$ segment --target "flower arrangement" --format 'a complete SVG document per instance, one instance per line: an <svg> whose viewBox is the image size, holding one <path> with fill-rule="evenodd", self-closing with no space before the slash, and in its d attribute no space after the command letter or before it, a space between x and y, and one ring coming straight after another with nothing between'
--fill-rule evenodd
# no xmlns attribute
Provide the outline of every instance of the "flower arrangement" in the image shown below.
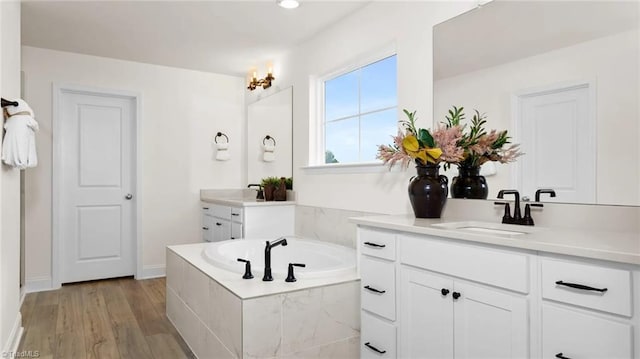
<svg viewBox="0 0 640 359"><path fill-rule="evenodd" d="M510 138L507 130L502 131L492 130L488 133L484 128L486 121L486 115L474 109L475 113L469 127L463 126L463 134L461 139L457 142L457 146L463 150L462 160L448 162L446 165L455 164L461 167L478 167L489 161L497 161L501 163L508 163L513 162L522 154L519 149L519 144L510 144ZM458 128L461 126L460 122L465 119L464 108L454 106L445 117L447 121L443 124L448 128Z"/></svg>
<svg viewBox="0 0 640 359"><path fill-rule="evenodd" d="M486 121L486 115L479 113L476 109L470 126L460 124L465 119L464 108L454 106L445 117L446 121L437 126L435 130L431 131L421 128L416 128L416 111L403 110L408 119L400 122L403 129L399 129L398 134L393 137L394 143L390 145L378 145L377 159L381 159L390 169L398 162L406 169L412 160L421 165L444 163L445 169L454 164L460 167L477 167L488 161L497 161L503 163L513 162L518 157L522 155L517 144L510 144L510 138L507 130L502 131L492 130L488 133L484 128Z"/></svg>
<svg viewBox="0 0 640 359"><path fill-rule="evenodd" d="M376 159L381 159L384 164L388 164L390 169L398 162L406 169L413 160L420 165L433 164L438 164L442 162L449 163L454 163L462 160L464 151L458 144L463 138L463 128L458 124L447 126L440 126L432 132L427 129L416 127L416 111L410 112L404 108L403 112L409 118L400 122L403 129L399 129L398 134L393 138L394 143L390 145L379 145Z"/></svg>

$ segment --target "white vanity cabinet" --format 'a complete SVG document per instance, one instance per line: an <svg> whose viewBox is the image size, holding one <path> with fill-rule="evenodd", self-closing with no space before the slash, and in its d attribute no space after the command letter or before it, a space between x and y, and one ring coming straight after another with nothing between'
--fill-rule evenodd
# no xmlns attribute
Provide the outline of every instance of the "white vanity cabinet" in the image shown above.
<svg viewBox="0 0 640 359"><path fill-rule="evenodd" d="M230 206L207 202L202 202L202 232L204 241L214 242L232 239L251 238L258 238L273 239L281 236L294 235L295 206L291 204L282 205L238 206Z"/></svg>
<svg viewBox="0 0 640 359"><path fill-rule="evenodd" d="M470 240L459 240L426 234L411 233L385 227L379 228L369 225L358 225L358 238L362 292L361 305L361 357L366 358L609 358L638 358L640 343L640 278L640 271L637 265L619 263L481 243Z"/></svg>

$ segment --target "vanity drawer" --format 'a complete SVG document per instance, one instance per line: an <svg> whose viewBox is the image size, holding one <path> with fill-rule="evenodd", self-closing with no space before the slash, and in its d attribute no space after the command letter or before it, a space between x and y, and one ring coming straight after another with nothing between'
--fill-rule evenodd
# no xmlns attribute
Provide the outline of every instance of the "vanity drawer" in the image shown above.
<svg viewBox="0 0 640 359"><path fill-rule="evenodd" d="M529 293L529 258L526 254L452 242L445 239L439 239L427 236L403 235L397 237L401 243L400 258L402 263L474 281L508 289L523 293Z"/></svg>
<svg viewBox="0 0 640 359"><path fill-rule="evenodd" d="M633 328L630 324L609 319L594 315L579 312L545 303L542 307L542 358L554 358L560 353L567 358L634 358L632 339Z"/></svg>
<svg viewBox="0 0 640 359"><path fill-rule="evenodd" d="M201 203L201 207L203 211L202 213L205 215L213 215L213 206L215 206L209 203L203 202Z"/></svg>
<svg viewBox="0 0 640 359"><path fill-rule="evenodd" d="M391 320L395 320L396 316L395 305L395 267L394 263L366 256L362 256L360 265L361 273L361 306L362 308Z"/></svg>
<svg viewBox="0 0 640 359"><path fill-rule="evenodd" d="M394 261L396 258L396 235L391 233L382 231L376 231L364 228L359 228L359 243L362 254Z"/></svg>
<svg viewBox="0 0 640 359"><path fill-rule="evenodd" d="M216 205L211 205L210 207L211 215L223 219L231 220L232 216L231 215L232 211L231 213L232 208L231 207Z"/></svg>
<svg viewBox="0 0 640 359"><path fill-rule="evenodd" d="M361 312L361 339L360 358L396 358L396 327L388 323L365 312Z"/></svg>
<svg viewBox="0 0 640 359"><path fill-rule="evenodd" d="M542 294L543 298L630 317L632 313L631 275L630 271L594 265L543 258L541 262L542 278ZM574 283L582 288L573 288Z"/></svg>

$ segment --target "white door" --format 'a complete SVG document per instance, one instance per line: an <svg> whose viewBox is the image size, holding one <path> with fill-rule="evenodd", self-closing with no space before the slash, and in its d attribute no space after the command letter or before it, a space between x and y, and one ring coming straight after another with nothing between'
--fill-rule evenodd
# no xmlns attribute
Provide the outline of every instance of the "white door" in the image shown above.
<svg viewBox="0 0 640 359"><path fill-rule="evenodd" d="M489 359L508 358L528 358L528 318L527 301L525 297L507 294L498 291L455 282L455 293L460 294L454 304L455 352L455 358L485 358Z"/></svg>
<svg viewBox="0 0 640 359"><path fill-rule="evenodd" d="M59 101L59 133L55 133L60 149L56 169L59 173L59 233L60 247L59 258L61 283L125 276L134 274L134 186L134 149L135 99L127 97L61 90Z"/></svg>
<svg viewBox="0 0 640 359"><path fill-rule="evenodd" d="M400 308L401 324L399 339L400 343L400 357L407 358L432 358L445 359L454 357L454 324L453 320L454 302L452 297L453 287L453 280L430 274L424 271L403 267L401 275L401 304Z"/></svg>
<svg viewBox="0 0 640 359"><path fill-rule="evenodd" d="M522 151L526 154L515 163L519 168L516 187L521 189L521 194L532 198L537 189L548 188L554 189L558 197L553 198L544 197L544 201L580 203L596 203L596 171L595 116L592 112L594 109L590 103L590 83L568 87L552 89L518 96L516 119Z"/></svg>

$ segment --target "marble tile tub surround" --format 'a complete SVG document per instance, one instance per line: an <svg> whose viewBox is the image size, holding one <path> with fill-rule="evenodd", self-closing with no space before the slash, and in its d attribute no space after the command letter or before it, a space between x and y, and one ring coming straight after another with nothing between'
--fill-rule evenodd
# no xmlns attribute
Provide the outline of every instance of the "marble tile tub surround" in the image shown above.
<svg viewBox="0 0 640 359"><path fill-rule="evenodd" d="M356 234L357 226L353 223L349 222L349 217L359 217L373 215L377 215L374 213L317 207L297 205L295 216L295 232L296 236L324 241L349 247L356 248Z"/></svg>
<svg viewBox="0 0 640 359"><path fill-rule="evenodd" d="M354 358L359 357L359 281L354 281L246 299L241 299L173 251L167 250L167 315L197 356L203 358L284 358L317 357Z"/></svg>

